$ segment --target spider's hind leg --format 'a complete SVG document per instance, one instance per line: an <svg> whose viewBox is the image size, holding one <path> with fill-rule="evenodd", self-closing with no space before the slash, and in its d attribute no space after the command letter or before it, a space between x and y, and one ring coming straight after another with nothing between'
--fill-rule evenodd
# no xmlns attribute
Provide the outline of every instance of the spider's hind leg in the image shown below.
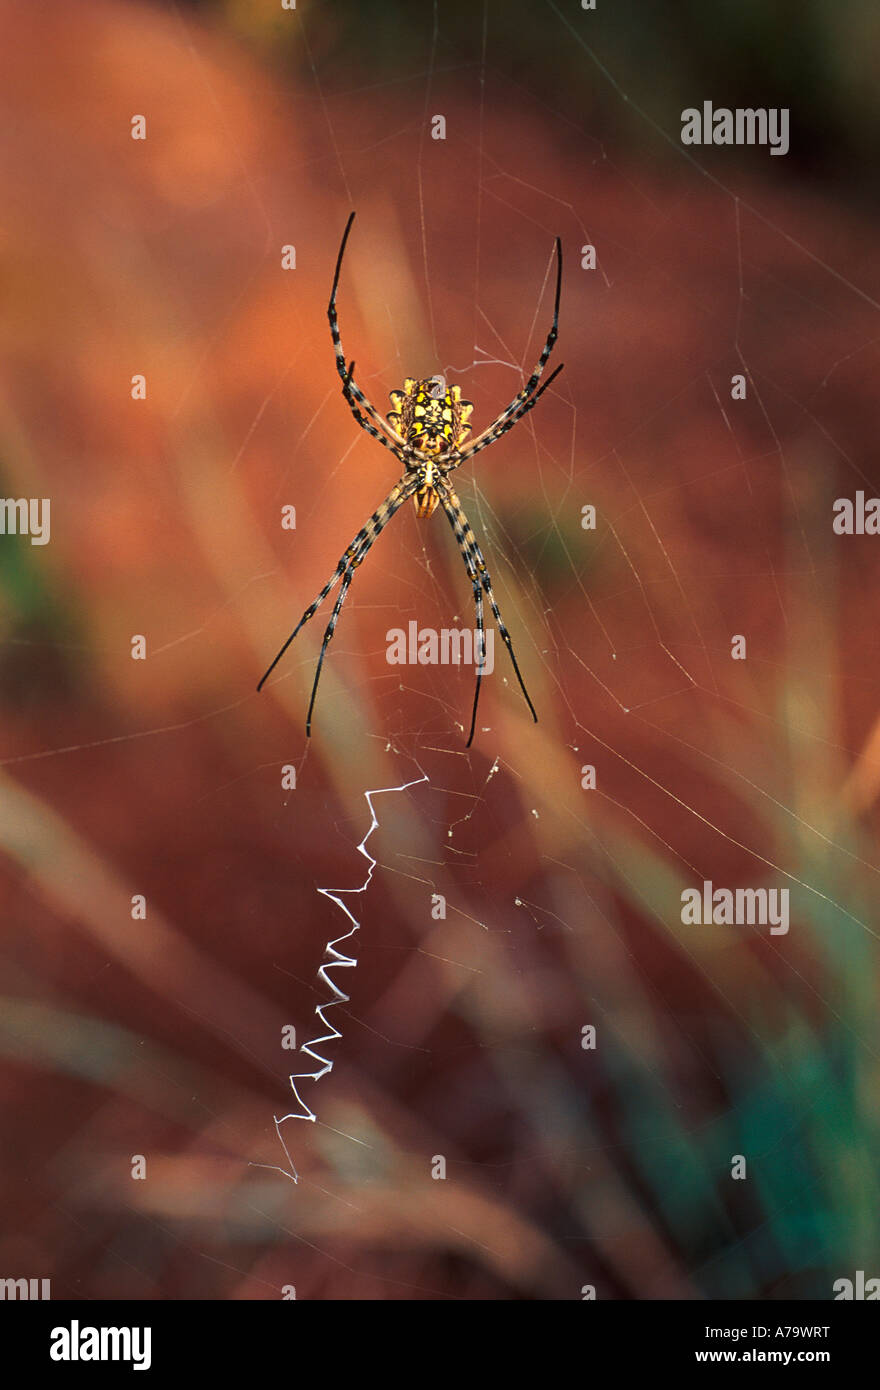
<svg viewBox="0 0 880 1390"><path fill-rule="evenodd" d="M474 534L455 491L446 482L441 493L441 498L475 588L475 595L481 586L489 600L499 633L507 648L512 665L522 692L534 721L538 723L537 714L522 677L515 655L512 642L493 592L489 573ZM468 741L469 747L473 737L482 671L482 665L478 669L471 731ZM477 622L484 656L485 652L485 638L482 631L482 596L477 605Z"/></svg>
<svg viewBox="0 0 880 1390"><path fill-rule="evenodd" d="M310 733L311 718L319 678L327 645L332 638L338 617L357 567L362 563L378 536L396 512L415 490L417 480L404 477L391 491L343 553L331 578L303 614L295 628L280 649L259 682L257 690L261 689L304 625L312 618L340 577L342 577L342 586L324 636L307 719L307 737Z"/></svg>
<svg viewBox="0 0 880 1390"><path fill-rule="evenodd" d="M471 722L466 747L470 747L473 741L483 672L486 661L486 646L484 625L483 594L479 576L449 498L441 493L441 500L454 531L472 583L477 629L478 650L474 652L476 668L476 679Z"/></svg>

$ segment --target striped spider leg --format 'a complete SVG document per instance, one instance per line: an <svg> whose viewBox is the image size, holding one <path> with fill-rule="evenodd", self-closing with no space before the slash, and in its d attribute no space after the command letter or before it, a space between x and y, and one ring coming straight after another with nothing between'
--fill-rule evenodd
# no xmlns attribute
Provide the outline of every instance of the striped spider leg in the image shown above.
<svg viewBox="0 0 880 1390"><path fill-rule="evenodd" d="M406 442L379 413L353 380L354 360L348 367L342 346L336 307L336 300L342 264L347 242L355 216L354 210L348 218L339 250L327 313L335 354L337 371L343 383L343 395L359 425L369 434L394 452L405 448ZM370 425L364 417L359 406L374 423Z"/></svg>
<svg viewBox="0 0 880 1390"><path fill-rule="evenodd" d="M456 494L443 483L439 489L440 501L453 529L472 584L478 639L478 650L474 654L476 669L476 681L471 723L466 746L470 747L474 736L477 710L486 655L484 624L483 595L479 574L466 540L467 533L470 529L465 520L465 530L462 529L456 510L461 508Z"/></svg>
<svg viewBox="0 0 880 1390"><path fill-rule="evenodd" d="M534 722L538 722L536 711L527 690L516 659L512 642L493 592L490 576L479 546L458 497L453 488L444 481L439 486L440 500L454 533L473 585L480 657L477 661L477 674L471 724L466 747L470 746L474 737L476 716L485 656L485 641L483 629L483 590L488 598L499 633L506 646L516 676Z"/></svg>
<svg viewBox="0 0 880 1390"><path fill-rule="evenodd" d="M492 427L484 432L446 465L443 470L444 475L458 468L475 454L497 441L533 408L543 394L550 386L563 369L565 364L561 362L533 395L528 400L520 400L512 414L505 410Z"/></svg>
<svg viewBox="0 0 880 1390"><path fill-rule="evenodd" d="M340 578L342 582L329 622L325 630L313 685L306 723L306 735L310 736L311 722L323 660L356 569L363 561L377 538L399 508L415 492L418 485L418 475L414 474L401 479L355 537L341 557L333 574L324 587L308 607L262 677L257 687L258 693L301 629L313 616Z"/></svg>

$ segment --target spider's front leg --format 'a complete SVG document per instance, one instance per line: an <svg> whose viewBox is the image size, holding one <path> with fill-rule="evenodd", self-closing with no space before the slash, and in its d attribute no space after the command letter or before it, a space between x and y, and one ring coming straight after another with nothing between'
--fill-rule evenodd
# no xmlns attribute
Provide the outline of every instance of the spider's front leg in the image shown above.
<svg viewBox="0 0 880 1390"><path fill-rule="evenodd" d="M354 417L362 428L392 452L396 452L404 441L380 415L371 402L354 380L354 360L347 366L339 327L336 302L342 264L348 239L355 216L353 211L347 221L340 246L327 313L336 360L337 371L342 381L343 395ZM375 423L369 424L367 416Z"/></svg>

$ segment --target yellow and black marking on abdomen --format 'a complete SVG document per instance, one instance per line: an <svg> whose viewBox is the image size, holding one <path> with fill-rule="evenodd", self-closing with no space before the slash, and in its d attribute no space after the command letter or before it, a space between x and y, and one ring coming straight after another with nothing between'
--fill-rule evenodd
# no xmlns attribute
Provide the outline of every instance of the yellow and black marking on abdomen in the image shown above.
<svg viewBox="0 0 880 1390"><path fill-rule="evenodd" d="M468 420L473 408L470 402L462 400L460 387L456 385L447 387L443 378L415 379L407 378L401 391L390 392L390 398L393 410L387 417L389 422L405 441L417 451L426 471L426 484L413 495L417 516L423 518L430 516L438 505L439 497L432 485L433 472L432 459L462 445L470 429Z"/></svg>

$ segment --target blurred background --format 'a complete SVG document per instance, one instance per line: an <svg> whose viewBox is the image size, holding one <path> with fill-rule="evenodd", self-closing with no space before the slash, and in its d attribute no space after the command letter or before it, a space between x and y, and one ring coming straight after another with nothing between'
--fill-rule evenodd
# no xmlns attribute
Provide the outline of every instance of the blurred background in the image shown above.
<svg viewBox="0 0 880 1390"><path fill-rule="evenodd" d="M829 1298L836 1278L879 1275L877 945L880 623L876 537L833 534L833 499L875 494L880 308L877 211L878 11L865 3L677 5L417 4L98 3L26 7L3 0L0 477L5 497L51 498L51 543L0 536L2 1001L0 1008L0 1277L51 1278L53 1298L273 1299L441 1299L676 1298ZM457 476L541 722L533 726L499 642L471 750L465 748L473 688L466 668L386 664L388 628L471 626L470 587L449 526L402 509L358 572L325 666L310 743L303 726L323 622L305 628L259 697L255 681L397 474L395 461L351 420L335 372L325 310L340 233L357 209L338 300L344 347L379 411L405 377L442 371L461 383L481 430L515 394L539 353L552 313L553 237L566 248L557 380L532 414ZM365 893L345 899L359 921L326 1077L300 1086L318 1121L272 1122L295 1107L287 1076L311 1064L282 1046L284 1028L314 1038L325 944L348 926L322 888L362 886L369 790L407 785L376 798L375 871ZM681 110L702 104L791 108L791 152L680 146ZM790 889L791 929L681 925L681 891L702 884Z"/></svg>

